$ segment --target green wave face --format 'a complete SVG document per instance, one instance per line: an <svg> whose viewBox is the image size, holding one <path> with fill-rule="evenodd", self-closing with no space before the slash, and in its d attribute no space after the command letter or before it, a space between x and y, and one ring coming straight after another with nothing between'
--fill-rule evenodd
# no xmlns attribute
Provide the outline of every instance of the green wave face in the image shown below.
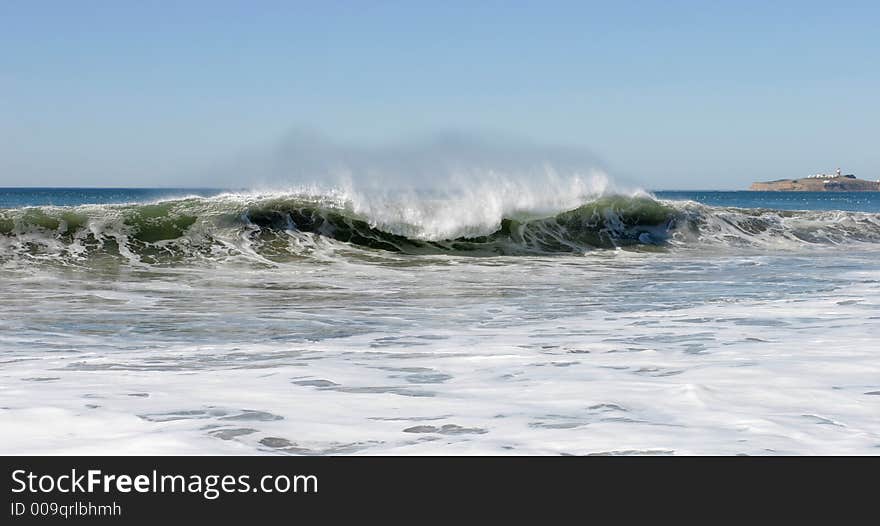
<svg viewBox="0 0 880 526"><path fill-rule="evenodd" d="M851 241L880 243L880 222L872 214L785 212L711 208L693 203L662 202L646 197L607 196L553 216L530 219L503 218L494 232L481 236L433 240L415 239L392 232L395 228L378 226L343 203L311 197L288 196L268 198L194 198L139 205L90 205L75 207L34 207L0 210L0 261L16 260L111 261L151 264L176 264L193 260L215 260L244 254L272 262L308 257L322 239L346 248L413 254L455 254L476 256L578 253L591 250L624 247L647 250L690 243L714 242L737 246L778 239L812 243Z"/></svg>
<svg viewBox="0 0 880 526"><path fill-rule="evenodd" d="M677 214L674 208L646 197L631 198L619 196L611 196L589 203L571 211L560 213L551 222L565 230L562 240L573 241L582 246L607 248L640 244L651 245L659 245L666 241Z"/></svg>
<svg viewBox="0 0 880 526"><path fill-rule="evenodd" d="M178 212L171 202L166 204L143 205L127 210L124 216L124 223L130 227L134 239L147 243L152 243L160 241L178 239L197 221L198 217Z"/></svg>
<svg viewBox="0 0 880 526"><path fill-rule="evenodd" d="M288 229L311 233L367 248L414 254L463 253L472 255L521 254L540 252L580 252L593 248L608 248L641 244L660 245L666 240L665 228L670 225L676 214L675 209L648 198L608 197L585 205L577 209L548 218L525 221L503 219L499 229L490 235L430 241L414 239L388 232L370 224L367 220L338 209L302 205L295 202L280 202L248 209L245 214L248 221L271 232Z"/></svg>

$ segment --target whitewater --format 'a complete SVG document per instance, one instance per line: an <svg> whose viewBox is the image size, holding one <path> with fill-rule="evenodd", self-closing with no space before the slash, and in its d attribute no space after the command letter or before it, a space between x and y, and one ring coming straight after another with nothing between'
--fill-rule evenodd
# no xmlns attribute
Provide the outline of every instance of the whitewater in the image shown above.
<svg viewBox="0 0 880 526"><path fill-rule="evenodd" d="M671 195L616 191L599 181L561 179L538 188L493 183L455 192L357 192L345 187L131 197L101 204L91 197L48 204L23 198L0 208L0 454L362 454L371 455L466 454L510 455L669 454L880 454L880 347L876 344L880 304L880 204L860 196L802 195L790 206L762 193Z"/></svg>

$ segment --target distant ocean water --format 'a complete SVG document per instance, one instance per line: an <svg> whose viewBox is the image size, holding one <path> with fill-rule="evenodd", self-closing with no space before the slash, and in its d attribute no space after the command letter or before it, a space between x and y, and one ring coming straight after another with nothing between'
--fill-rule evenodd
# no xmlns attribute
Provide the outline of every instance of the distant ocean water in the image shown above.
<svg viewBox="0 0 880 526"><path fill-rule="evenodd" d="M661 199L697 201L706 205L745 208L763 208L789 210L837 210L871 212L880 213L880 192L764 192L742 191L655 191L654 195ZM138 203L189 196L207 197L222 194L224 189L148 188L0 188L0 208L11 208L27 206L74 206L88 204Z"/></svg>
<svg viewBox="0 0 880 526"><path fill-rule="evenodd" d="M696 201L710 206L748 208L760 208L786 210L836 210L880 213L880 192L771 192L739 191L661 191L653 193L660 199Z"/></svg>
<svg viewBox="0 0 880 526"><path fill-rule="evenodd" d="M224 191L218 189L156 188L73 188L69 187L59 188L42 187L32 188L23 187L5 188L0 187L0 208L15 208L29 206L76 206L90 204L142 203L165 199L181 198L188 196L199 196L206 197L219 194Z"/></svg>
<svg viewBox="0 0 880 526"><path fill-rule="evenodd" d="M880 314L880 193L660 192L649 195L594 195L547 199L555 208L501 194L444 197L348 195L342 192L249 193L182 189L0 189L0 453L528 454L877 454L880 449L880 356L875 333Z"/></svg>

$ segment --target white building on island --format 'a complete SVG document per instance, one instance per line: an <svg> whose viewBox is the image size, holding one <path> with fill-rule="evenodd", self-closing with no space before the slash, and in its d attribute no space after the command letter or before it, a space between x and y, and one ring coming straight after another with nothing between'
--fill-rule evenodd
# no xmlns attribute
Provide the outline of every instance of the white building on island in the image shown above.
<svg viewBox="0 0 880 526"><path fill-rule="evenodd" d="M855 178L855 175L851 174L842 175L841 169L837 168L836 172L832 174L827 174L821 173L812 175L805 177L808 179L833 179L842 177L851 178Z"/></svg>

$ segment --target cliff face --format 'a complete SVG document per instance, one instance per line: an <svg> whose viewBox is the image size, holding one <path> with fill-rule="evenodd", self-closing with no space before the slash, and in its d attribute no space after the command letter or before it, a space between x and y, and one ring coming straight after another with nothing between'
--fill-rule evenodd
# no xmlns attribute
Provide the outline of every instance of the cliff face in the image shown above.
<svg viewBox="0 0 880 526"><path fill-rule="evenodd" d="M751 185L749 189L755 191L880 191L880 182L859 179L846 177L837 177L833 178L817 178L789 179L766 182L756 182Z"/></svg>

